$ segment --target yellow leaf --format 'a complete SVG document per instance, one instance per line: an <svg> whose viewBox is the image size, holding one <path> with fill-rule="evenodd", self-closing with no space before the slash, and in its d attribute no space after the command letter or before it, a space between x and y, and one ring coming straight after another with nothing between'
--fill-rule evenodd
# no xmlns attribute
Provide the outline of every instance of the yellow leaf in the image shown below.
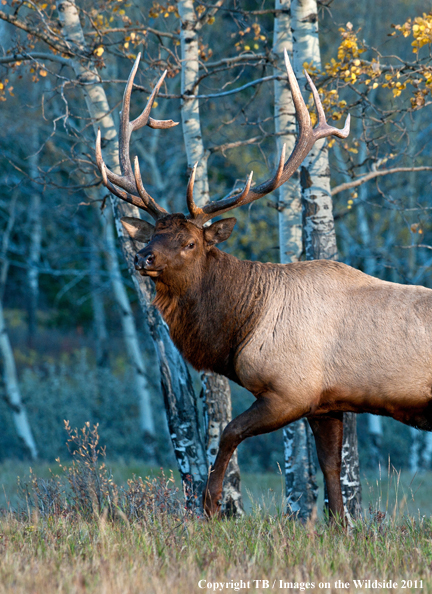
<svg viewBox="0 0 432 594"><path fill-rule="evenodd" d="M94 54L99 57L104 53L104 48L100 46L94 50Z"/></svg>
<svg viewBox="0 0 432 594"><path fill-rule="evenodd" d="M4 89L4 85L1 81L0 83L0 90L3 90Z"/></svg>
<svg viewBox="0 0 432 594"><path fill-rule="evenodd" d="M379 86L379 84L375 82L374 84L373 82L372 88L375 89Z"/></svg>
<svg viewBox="0 0 432 594"><path fill-rule="evenodd" d="M39 75L43 77L47 76L47 71L46 71L42 69L39 71Z"/></svg>

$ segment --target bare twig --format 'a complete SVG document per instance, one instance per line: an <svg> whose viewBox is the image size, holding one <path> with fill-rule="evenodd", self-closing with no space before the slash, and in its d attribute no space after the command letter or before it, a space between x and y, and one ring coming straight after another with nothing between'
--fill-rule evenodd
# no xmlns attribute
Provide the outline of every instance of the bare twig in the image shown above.
<svg viewBox="0 0 432 594"><path fill-rule="evenodd" d="M400 172L430 171L432 168L431 166L421 166L419 167L400 167L392 168L369 172L369 173L361 177L350 182L343 183L337 186L332 189L331 194L333 196L341 192L361 185L374 178Z"/></svg>

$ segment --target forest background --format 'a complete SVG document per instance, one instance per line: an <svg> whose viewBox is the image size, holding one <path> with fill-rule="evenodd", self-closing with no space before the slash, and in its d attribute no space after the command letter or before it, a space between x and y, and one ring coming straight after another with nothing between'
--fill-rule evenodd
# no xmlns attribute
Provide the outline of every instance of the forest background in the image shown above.
<svg viewBox="0 0 432 594"><path fill-rule="evenodd" d="M71 76L67 47L48 53L46 38L60 36L54 28L57 4L2 0L0 25L1 225L0 297L19 382L19 389L35 444L33 452L18 435L14 421L18 409L3 384L0 402L0 461L35 456L48 461L67 455L63 422L66 418L72 427L97 423L110 459L141 460L164 466L175 466L164 410L155 350L128 271L113 242L112 223L95 163L93 130L84 101L85 80ZM351 3L325 0L318 4L322 69L306 65L321 92L328 119L337 122L352 113L352 132L347 141L329 141L329 157L339 259L383 279L432 287L430 132L432 128L430 46L432 34L431 2L398 1L392 4L366 0L353 12ZM275 7L271 2L194 2L201 25L199 38L201 118L212 200L239 186L252 168L256 181L266 178L276 159L273 113L274 58L272 54ZM180 120L179 16L176 3L137 2L105 0L95 3L78 2L80 19L89 53L84 57L97 67L116 122L124 84L138 50L143 53L132 110L142 109L161 70L168 69L167 79L154 108L154 118ZM184 211L188 169L180 125L169 131L143 130L134 141L132 153L141 159L144 185L172 211ZM386 418L377 430L365 414L357 418L361 467L376 469L378 460L386 466L389 457L394 468L431 469L432 445L426 436ZM278 202L270 197L237 212L237 230L223 248L240 258L279 262ZM239 448L239 467L250 472L276 472L284 457L281 432L245 441ZM233 415L248 407L253 396L232 384ZM135 332L142 360L132 351L131 333ZM18 16L29 28L19 31L13 19ZM202 387L198 375L191 371L197 394ZM150 406L153 428L142 417ZM148 432L153 434L152 448L148 448Z"/></svg>

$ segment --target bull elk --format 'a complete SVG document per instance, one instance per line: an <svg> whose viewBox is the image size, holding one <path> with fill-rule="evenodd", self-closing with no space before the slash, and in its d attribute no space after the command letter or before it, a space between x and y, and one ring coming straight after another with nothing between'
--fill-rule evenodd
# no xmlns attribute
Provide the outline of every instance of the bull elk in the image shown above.
<svg viewBox="0 0 432 594"><path fill-rule="evenodd" d="M123 226L134 240L148 244L135 255L135 269L154 280L156 291L155 304L168 324L173 341L188 361L198 370L210 370L223 375L248 389L257 398L251 407L228 424L222 435L218 454L204 492L204 506L208 516L217 513L220 506L223 478L229 461L235 449L245 438L275 430L303 417L307 418L315 437L318 456L328 489L330 513L335 516L344 514L340 482L343 412L366 412L390 416L406 424L428 430L432 430L432 290L417 286L405 286L376 279L339 262L320 260L282 265L239 260L215 247L230 236L237 219L229 217L205 226L210 219L265 196L287 181L305 158L316 140L333 135L345 139L349 132L349 116L343 130L327 125L317 90L306 73L314 98L319 120L315 130L285 51L285 63L299 125L299 134L294 150L285 163L284 148L274 177L252 188L252 173L241 192L198 208L193 199L195 165L185 193L189 214L168 214L144 189L137 158L132 171L129 155L130 132L146 125L155 128L170 128L175 122L153 120L149 114L164 77L159 80L142 114L134 122L129 122L130 97L139 57L134 65L125 90L121 115L120 136L121 176L109 171L102 158L100 132L96 144L96 155L103 182L112 193L144 210L156 220L154 226L144 220L128 217L122 219Z"/></svg>

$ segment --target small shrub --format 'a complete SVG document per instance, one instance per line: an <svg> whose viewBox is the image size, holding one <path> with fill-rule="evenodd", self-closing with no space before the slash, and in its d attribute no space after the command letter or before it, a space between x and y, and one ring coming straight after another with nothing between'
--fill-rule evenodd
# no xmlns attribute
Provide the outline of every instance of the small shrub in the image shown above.
<svg viewBox="0 0 432 594"><path fill-rule="evenodd" d="M71 464L62 464L58 457L56 461L59 465L59 474L54 474L48 479L40 479L31 470L29 482L18 481L19 495L29 516L35 510L43 517L73 516L88 520L94 517L104 517L112 520L118 518L128 521L148 521L153 522L155 517L160 517L167 514L179 516L184 514L183 506L174 483L173 475L166 477L162 469L159 476L142 478L134 476L128 480L125 486L117 486L105 463L106 449L99 444L98 424L91 427L88 421L81 430L71 428L69 422L65 420L65 429L68 435L66 444L72 458Z"/></svg>

